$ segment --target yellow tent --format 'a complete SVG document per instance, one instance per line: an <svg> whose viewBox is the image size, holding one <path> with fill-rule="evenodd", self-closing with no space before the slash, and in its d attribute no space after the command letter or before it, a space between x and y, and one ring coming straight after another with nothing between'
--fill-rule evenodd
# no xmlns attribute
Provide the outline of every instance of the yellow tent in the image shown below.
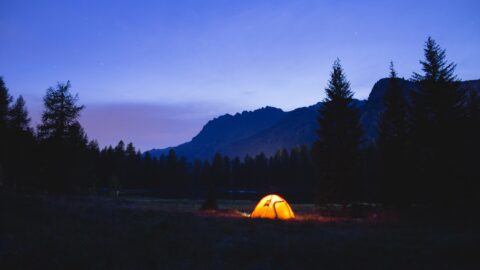
<svg viewBox="0 0 480 270"><path fill-rule="evenodd" d="M294 218L294 214L290 206L285 199L279 196L274 194L270 194L262 198L253 211L250 216L252 218L268 218L273 219L277 218L287 220L285 219L290 219Z"/></svg>

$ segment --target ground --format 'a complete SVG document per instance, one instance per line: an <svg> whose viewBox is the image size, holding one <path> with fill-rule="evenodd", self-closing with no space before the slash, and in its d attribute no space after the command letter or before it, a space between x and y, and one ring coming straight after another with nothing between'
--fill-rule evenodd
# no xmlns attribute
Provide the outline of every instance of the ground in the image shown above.
<svg viewBox="0 0 480 270"><path fill-rule="evenodd" d="M452 221L444 222L378 220L374 217L359 219L338 219L326 218L316 215L312 205L291 205L298 218L294 221L248 219L247 214L253 209L255 201L220 201L219 206L225 211L219 212L204 212L198 211L202 202L186 200L167 200L132 198L126 199L94 198L10 198L1 197L0 228L0 269L273 269L301 269L305 268L326 269L480 269L480 259L478 255L480 236L476 223Z"/></svg>

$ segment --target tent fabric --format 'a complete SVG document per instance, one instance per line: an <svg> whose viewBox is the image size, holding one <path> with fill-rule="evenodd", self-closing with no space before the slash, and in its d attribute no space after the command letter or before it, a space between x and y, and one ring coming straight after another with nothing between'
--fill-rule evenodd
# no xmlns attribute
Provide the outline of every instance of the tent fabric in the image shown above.
<svg viewBox="0 0 480 270"><path fill-rule="evenodd" d="M276 219L276 218L285 220L294 218L294 214L290 206L285 199L279 196L274 194L270 194L262 198L253 211L250 216L252 218L263 218Z"/></svg>

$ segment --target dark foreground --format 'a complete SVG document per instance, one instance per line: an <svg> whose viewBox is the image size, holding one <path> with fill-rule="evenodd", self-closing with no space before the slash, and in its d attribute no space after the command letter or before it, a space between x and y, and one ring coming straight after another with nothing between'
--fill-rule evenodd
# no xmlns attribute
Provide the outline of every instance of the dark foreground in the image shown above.
<svg viewBox="0 0 480 270"><path fill-rule="evenodd" d="M311 218L289 222L270 220L251 220L238 211L230 211L222 213L196 212L197 202L187 201L84 199L15 199L2 197L0 207L0 269L274 269L300 269L304 268L327 269L480 269L479 245L480 241L479 227L472 222L455 220L428 222L424 220L393 222L389 221L359 220L343 221ZM254 202L223 202L222 207L246 211L254 206ZM301 219L302 211L308 212L308 206L292 205Z"/></svg>

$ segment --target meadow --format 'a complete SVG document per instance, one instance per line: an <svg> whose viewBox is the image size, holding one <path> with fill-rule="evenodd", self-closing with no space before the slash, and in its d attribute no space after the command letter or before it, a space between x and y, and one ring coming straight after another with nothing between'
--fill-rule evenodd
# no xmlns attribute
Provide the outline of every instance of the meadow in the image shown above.
<svg viewBox="0 0 480 270"><path fill-rule="evenodd" d="M273 269L301 269L305 268L334 269L479 269L478 246L480 238L477 222L469 221L417 219L408 221L383 219L375 216L353 219L320 217L312 204L291 204L297 218L291 221L252 219L247 215L255 205L256 201L219 201L220 211L199 211L201 201L187 200L165 200L146 198L126 198L114 199L102 197L54 198L44 197L23 197L1 196L0 251L0 269Z"/></svg>

